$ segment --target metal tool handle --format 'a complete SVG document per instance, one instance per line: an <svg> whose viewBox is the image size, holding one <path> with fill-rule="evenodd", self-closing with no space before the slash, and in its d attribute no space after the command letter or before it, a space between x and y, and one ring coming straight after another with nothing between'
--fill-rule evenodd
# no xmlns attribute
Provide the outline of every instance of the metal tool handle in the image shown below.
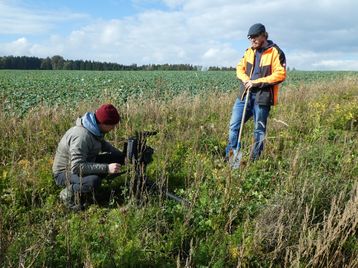
<svg viewBox="0 0 358 268"><path fill-rule="evenodd" d="M238 141L237 145L239 145L241 141L242 132L244 124L246 113L247 106L250 93L250 89L248 89L246 95L245 101L244 108L242 116L242 120L241 123L238 137Z"/></svg>

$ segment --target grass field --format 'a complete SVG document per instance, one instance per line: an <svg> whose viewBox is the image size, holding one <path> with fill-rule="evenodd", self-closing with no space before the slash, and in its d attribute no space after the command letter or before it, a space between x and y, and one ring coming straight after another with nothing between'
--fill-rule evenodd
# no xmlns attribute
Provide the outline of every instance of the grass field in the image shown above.
<svg viewBox="0 0 358 268"><path fill-rule="evenodd" d="M358 72L291 72L280 93L279 105L271 110L264 154L259 161L244 163L239 170L232 171L223 160L222 153L226 144L228 123L232 106L237 95L237 83L234 72L132 72L0 71L0 156L0 267L240 267L358 267L358 133ZM148 168L148 176L159 184L168 183L170 190L192 202L189 207L151 195L145 205L138 206L129 198L124 175L112 181L104 181L98 203L79 213L68 212L57 199L60 189L55 186L51 173L52 160L59 139L81 114L89 110L94 110L101 102L111 102L118 106L125 119L119 128L106 138L121 149L124 138L139 130L159 130L159 134L147 140L155 150L154 160ZM248 159L253 129L252 121L248 121L243 136L243 158Z"/></svg>

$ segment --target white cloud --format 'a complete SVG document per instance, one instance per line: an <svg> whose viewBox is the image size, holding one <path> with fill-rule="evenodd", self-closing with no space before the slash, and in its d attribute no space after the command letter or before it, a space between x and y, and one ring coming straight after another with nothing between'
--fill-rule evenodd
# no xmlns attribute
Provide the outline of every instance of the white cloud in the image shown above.
<svg viewBox="0 0 358 268"><path fill-rule="evenodd" d="M14 41L6 44L2 46L2 48L4 51L4 55L9 55L20 56L28 54L28 52L31 48L31 44L30 43L25 37L21 37Z"/></svg>
<svg viewBox="0 0 358 268"><path fill-rule="evenodd" d="M230 45L226 44L213 44L214 46L207 49L202 56L202 62L207 64L204 65L217 66L235 66L241 56L241 53L231 47ZM221 59L219 64L218 59Z"/></svg>
<svg viewBox="0 0 358 268"><path fill-rule="evenodd" d="M54 23L61 25L65 21L78 18L76 13L67 12L69 15L63 16L49 12L40 12L23 8L16 8L10 5L10 1L0 2L0 9L6 7L6 15L0 17L0 33L12 32L23 35L24 39L0 44L0 54L7 55L9 51L42 57L60 54L69 59L85 59L116 62L125 64L170 63L188 63L202 65L235 66L249 44L246 37L249 26L259 21L265 24L270 36L285 52L288 66L298 69L341 69L342 63L352 69L358 69L356 62L358 58L358 44L355 39L358 34L358 26L355 22L355 12L358 8L358 1L340 0L319 0L315 1L305 0L294 1L274 0L270 1L258 0L242 0L238 1L226 0L131 0L137 3L144 1L162 1L170 10L144 10L130 17L107 20L94 20L83 27L74 28L66 34L52 36L40 41L33 41L31 37L33 33L49 31ZM11 26L16 20L21 23Z"/></svg>
<svg viewBox="0 0 358 268"><path fill-rule="evenodd" d="M343 52L331 52L329 51L317 52L301 50L290 53L288 58L287 65L292 68L300 69L317 70L358 70L358 54L353 54L353 59L346 59L347 55Z"/></svg>
<svg viewBox="0 0 358 268"><path fill-rule="evenodd" d="M182 5L184 2L185 4L185 0L163 0L163 1L168 7L173 9L178 7Z"/></svg>
<svg viewBox="0 0 358 268"><path fill-rule="evenodd" d="M322 60L315 63L312 65L317 68L315 69L322 70L358 70L358 60L342 60L336 59L338 60Z"/></svg>
<svg viewBox="0 0 358 268"><path fill-rule="evenodd" d="M68 43L70 46L71 47L75 48L80 46L85 41L86 37L86 32L82 30L76 30L71 32L68 38Z"/></svg>
<svg viewBox="0 0 358 268"><path fill-rule="evenodd" d="M1 48L0 55L9 56L7 55L20 56L24 56L22 55L31 56L44 57L61 54L65 51L65 45L60 37L53 35L46 44L38 44L30 42L26 37L19 38L14 41L6 43L0 44Z"/></svg>
<svg viewBox="0 0 358 268"><path fill-rule="evenodd" d="M39 10L33 9L19 5L19 1L14 1L2 0L0 3L0 34L36 34L48 32L51 29L58 23L65 22L87 18L87 16L83 14L76 13L70 12L67 10L54 10L50 11L46 10Z"/></svg>
<svg viewBox="0 0 358 268"><path fill-rule="evenodd" d="M220 50L216 48L210 48L204 53L203 58L206 59L210 59L218 57L219 55Z"/></svg>

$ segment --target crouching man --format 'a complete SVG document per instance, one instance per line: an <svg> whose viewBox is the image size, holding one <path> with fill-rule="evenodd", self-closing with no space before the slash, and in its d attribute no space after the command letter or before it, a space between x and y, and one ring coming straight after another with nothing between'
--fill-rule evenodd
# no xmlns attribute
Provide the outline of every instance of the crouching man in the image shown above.
<svg viewBox="0 0 358 268"><path fill-rule="evenodd" d="M86 193L94 191L100 186L101 180L109 174L114 174L119 173L121 165L124 165L124 157L123 153L104 140L104 135L114 129L120 121L120 116L116 108L111 104L103 104L94 112L87 112L81 117L77 119L76 124L65 133L58 145L53 165L53 173L56 184L64 188L60 193L60 198L67 207L74 210L81 209L81 204L75 201L76 194Z"/></svg>

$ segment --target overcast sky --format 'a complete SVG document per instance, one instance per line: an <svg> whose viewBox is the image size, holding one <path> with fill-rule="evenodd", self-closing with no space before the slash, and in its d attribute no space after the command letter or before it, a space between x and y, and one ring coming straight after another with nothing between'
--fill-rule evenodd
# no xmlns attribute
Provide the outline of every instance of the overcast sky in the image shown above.
<svg viewBox="0 0 358 268"><path fill-rule="evenodd" d="M354 0L179 0L62 0L55 1L45 0L0 0L0 55L32 56L43 57L61 55L66 59L77 59L115 62L123 64L176 63L184 63L207 66L236 66L249 44L247 37L248 28L257 21L265 24L270 39L277 43L285 53L288 67L304 70L358 70L358 1Z"/></svg>

